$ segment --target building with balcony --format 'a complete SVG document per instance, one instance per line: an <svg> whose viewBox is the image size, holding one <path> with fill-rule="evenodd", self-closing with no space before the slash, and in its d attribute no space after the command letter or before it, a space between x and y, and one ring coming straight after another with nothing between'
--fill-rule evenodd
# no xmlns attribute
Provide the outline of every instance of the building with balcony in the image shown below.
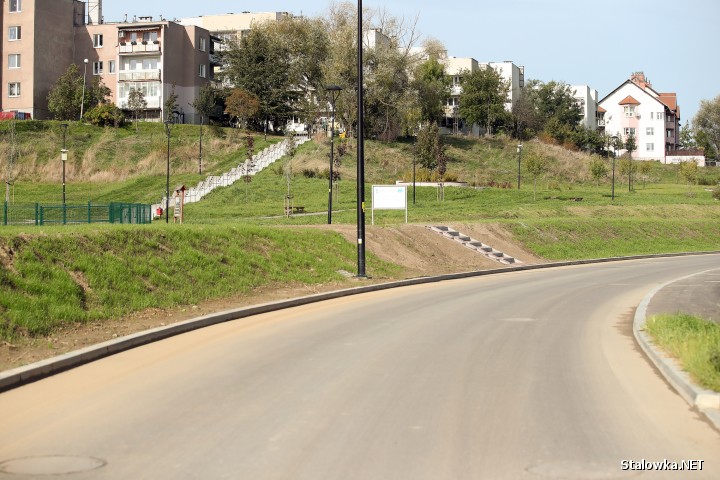
<svg viewBox="0 0 720 480"><path fill-rule="evenodd" d="M462 58L450 56L439 60L444 65L446 73L451 79L451 87L450 96L447 100L443 110L445 114L440 126L443 133L480 135L481 127L474 125L466 125L459 116L460 96L462 92L462 76L477 71L483 68L493 68L509 86L508 97L505 107L509 112L520 95L520 91L525 85L525 78L524 67L515 65L512 61L480 63L473 58Z"/></svg>
<svg viewBox="0 0 720 480"><path fill-rule="evenodd" d="M680 109L677 103L676 93L660 93L653 89L651 84L642 72L637 72L598 103L605 110L604 125L606 134L617 136L625 140L633 134L638 149L632 154L634 158L644 160L658 160L665 161L668 152L677 150L679 146Z"/></svg>
<svg viewBox="0 0 720 480"><path fill-rule="evenodd" d="M600 126L600 119L598 116L598 94L597 90L592 89L587 85L571 85L570 89L581 112L580 126L590 130L596 131Z"/></svg>
<svg viewBox="0 0 720 480"><path fill-rule="evenodd" d="M71 63L75 63L85 75L85 81L88 85L98 76L111 92L111 101L124 110L128 110L127 100L130 91L134 89L143 92L147 105L143 117L149 120L160 120L174 114L180 122L199 123L200 117L190 105L197 96L201 87L213 79L212 56L216 39L204 28L164 20L154 21L152 17L139 17L132 21L106 23L102 16L102 0L92 0L85 2L74 0L2 0L3 7L0 19L7 36L3 35L1 80L2 90L0 105L3 111L27 112L34 118L44 119L52 117L47 107L47 97L50 90ZM173 91L177 96L177 112L165 112L164 104Z"/></svg>

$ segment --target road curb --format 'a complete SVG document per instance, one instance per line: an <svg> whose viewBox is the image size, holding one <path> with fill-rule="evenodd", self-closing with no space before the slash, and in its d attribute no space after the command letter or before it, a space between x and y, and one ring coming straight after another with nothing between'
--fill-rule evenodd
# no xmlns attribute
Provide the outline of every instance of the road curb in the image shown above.
<svg viewBox="0 0 720 480"><path fill-rule="evenodd" d="M637 308L633 322L633 333L637 342L650 360L655 365L665 378L688 404L695 407L706 416L713 425L720 431L720 393L705 389L695 384L687 373L680 366L677 361L671 358L660 349L655 346L649 334L645 332L644 328L647 321L647 308L654 296L664 288L672 284L716 269L709 270L682 277L658 286L648 293Z"/></svg>
<svg viewBox="0 0 720 480"><path fill-rule="evenodd" d="M426 284L450 280L513 272L589 264L645 259L720 254L720 250L709 252L691 252L620 257L571 261L542 264L527 264L490 270L484 270L427 277L423 277L351 288L225 311L204 316L166 326L140 332L105 342L4 372L0 372L0 392L6 391L124 351L209 326L262 314L337 298L407 286Z"/></svg>

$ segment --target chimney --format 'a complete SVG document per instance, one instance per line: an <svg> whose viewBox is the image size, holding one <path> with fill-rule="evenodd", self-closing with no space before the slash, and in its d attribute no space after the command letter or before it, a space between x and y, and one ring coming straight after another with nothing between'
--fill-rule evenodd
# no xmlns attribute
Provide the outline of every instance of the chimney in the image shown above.
<svg viewBox="0 0 720 480"><path fill-rule="evenodd" d="M102 15L102 0L87 0L87 6L88 24L101 24L103 16Z"/></svg>

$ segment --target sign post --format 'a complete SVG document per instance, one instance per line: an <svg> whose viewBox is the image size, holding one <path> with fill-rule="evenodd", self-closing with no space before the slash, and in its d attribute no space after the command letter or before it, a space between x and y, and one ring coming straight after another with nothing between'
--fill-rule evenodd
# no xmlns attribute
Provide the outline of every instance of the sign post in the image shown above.
<svg viewBox="0 0 720 480"><path fill-rule="evenodd" d="M376 209L381 210L405 210L405 220L408 224L407 186L387 185L372 185L372 223L374 226L374 212Z"/></svg>

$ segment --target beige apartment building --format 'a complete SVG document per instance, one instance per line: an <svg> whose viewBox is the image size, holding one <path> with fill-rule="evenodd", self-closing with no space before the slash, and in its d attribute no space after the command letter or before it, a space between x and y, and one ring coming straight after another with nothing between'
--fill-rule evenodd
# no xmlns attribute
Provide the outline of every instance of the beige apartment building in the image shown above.
<svg viewBox="0 0 720 480"><path fill-rule="evenodd" d="M184 25L163 19L156 21L151 17L141 17L128 21L106 23L102 15L102 1L54 0L2 0L3 6L1 16L3 35L0 72L2 88L0 107L3 112L14 111L28 113L34 118L45 119L51 116L47 108L47 96L51 88L72 62L85 74L85 81L90 84L95 76L99 76L112 93L111 99L119 108L126 109L129 92L133 89L142 91L148 104L143 116L149 120L160 120L174 114L178 121L185 123L199 123L200 117L190 105L197 96L201 87L213 79L213 51L217 38L210 35L209 30L193 25ZM176 112L165 112L164 103L173 90L178 97Z"/></svg>

